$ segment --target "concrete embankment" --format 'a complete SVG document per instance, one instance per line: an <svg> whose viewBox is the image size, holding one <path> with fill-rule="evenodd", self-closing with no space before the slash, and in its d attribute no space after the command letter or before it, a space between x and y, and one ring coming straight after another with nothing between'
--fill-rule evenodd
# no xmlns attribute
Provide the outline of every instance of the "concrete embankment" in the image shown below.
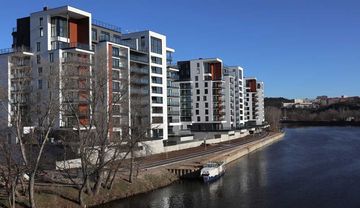
<svg viewBox="0 0 360 208"><path fill-rule="evenodd" d="M266 146L270 144L279 140L284 137L284 133L277 133L266 137L262 139L240 145L233 148L221 151L208 155L185 162L178 163L167 168L170 172L175 174L181 178L192 178L199 177L200 171L203 165L210 161L223 161L227 164L248 154L256 150Z"/></svg>
<svg viewBox="0 0 360 208"><path fill-rule="evenodd" d="M268 145L281 139L284 137L284 133L280 133L273 135L260 140L256 141L243 145L239 146L239 148L230 151L213 157L208 158L208 160L215 161L224 161L226 165L227 164L242 157L243 156Z"/></svg>

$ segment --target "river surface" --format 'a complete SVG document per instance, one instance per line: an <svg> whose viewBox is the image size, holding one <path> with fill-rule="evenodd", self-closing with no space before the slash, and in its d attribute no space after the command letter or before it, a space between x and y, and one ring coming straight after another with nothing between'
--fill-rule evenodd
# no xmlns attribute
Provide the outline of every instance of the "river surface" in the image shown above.
<svg viewBox="0 0 360 208"><path fill-rule="evenodd" d="M263 207L279 208L284 207L314 208L325 207L360 207L360 127L307 127L305 128L291 128L285 129L286 135L284 139L262 149L245 156L230 164L225 175L219 180L210 184L204 184L199 181L182 181L165 188L123 200L115 201L105 205L103 207L137 208L145 207L150 208L237 208L248 207L252 208Z"/></svg>

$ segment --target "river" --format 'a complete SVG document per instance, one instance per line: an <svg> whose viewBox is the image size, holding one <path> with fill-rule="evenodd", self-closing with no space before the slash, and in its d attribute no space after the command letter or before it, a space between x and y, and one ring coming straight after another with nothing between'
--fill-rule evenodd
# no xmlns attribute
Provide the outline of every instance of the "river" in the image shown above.
<svg viewBox="0 0 360 208"><path fill-rule="evenodd" d="M142 207L153 208L241 208L249 207L253 208L260 207L302 207L306 208L317 207L360 207L360 127L307 127L305 128L285 128L286 135L284 139L269 146L245 156L230 164L225 175L219 180L210 184L204 184L199 181L181 181L170 186L148 193L109 203L102 207L138 208Z"/></svg>

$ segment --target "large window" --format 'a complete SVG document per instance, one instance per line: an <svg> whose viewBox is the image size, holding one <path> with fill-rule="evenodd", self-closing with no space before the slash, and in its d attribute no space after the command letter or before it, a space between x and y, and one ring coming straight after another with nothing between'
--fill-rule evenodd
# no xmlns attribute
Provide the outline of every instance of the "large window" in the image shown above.
<svg viewBox="0 0 360 208"><path fill-rule="evenodd" d="M54 54L53 53L49 53L49 59L50 63L54 62Z"/></svg>
<svg viewBox="0 0 360 208"><path fill-rule="evenodd" d="M108 32L102 31L101 32L100 40L105 40L110 41L110 34Z"/></svg>
<svg viewBox="0 0 360 208"><path fill-rule="evenodd" d="M113 47L112 50L112 55L118 57L119 57L119 50L120 52L119 48Z"/></svg>
<svg viewBox="0 0 360 208"><path fill-rule="evenodd" d="M152 87L152 93L161 94L162 94L163 90L162 92L162 87Z"/></svg>
<svg viewBox="0 0 360 208"><path fill-rule="evenodd" d="M157 38L151 37L151 52L155 53L162 54L162 40Z"/></svg>
<svg viewBox="0 0 360 208"><path fill-rule="evenodd" d="M152 83L161 84L162 84L162 78L160 77L156 77L152 76Z"/></svg>
<svg viewBox="0 0 360 208"><path fill-rule="evenodd" d="M97 30L93 28L92 31L92 40L95 41L97 40Z"/></svg>
<svg viewBox="0 0 360 208"><path fill-rule="evenodd" d="M163 98L161 97L157 97L153 96L152 99L152 103L157 103L162 104L163 102Z"/></svg>
<svg viewBox="0 0 360 208"><path fill-rule="evenodd" d="M116 43L121 43L121 37L119 35L115 35L114 33L113 37L113 41Z"/></svg>
<svg viewBox="0 0 360 208"><path fill-rule="evenodd" d="M161 74L162 74L162 68L153 66L150 68L152 69L152 73Z"/></svg>
<svg viewBox="0 0 360 208"><path fill-rule="evenodd" d="M152 63L160 64L161 66L162 63L162 59L158 57L151 56L151 59Z"/></svg>
<svg viewBox="0 0 360 208"><path fill-rule="evenodd" d="M163 113L163 108L161 107L152 107L152 113Z"/></svg>
<svg viewBox="0 0 360 208"><path fill-rule="evenodd" d="M51 20L51 34L53 37L56 36L64 37L68 37L68 29L67 22L66 18L58 17L53 17Z"/></svg>
<svg viewBox="0 0 360 208"><path fill-rule="evenodd" d="M115 58L113 58L112 61L113 62L112 65L113 68L120 68L121 64L120 66L120 60Z"/></svg>

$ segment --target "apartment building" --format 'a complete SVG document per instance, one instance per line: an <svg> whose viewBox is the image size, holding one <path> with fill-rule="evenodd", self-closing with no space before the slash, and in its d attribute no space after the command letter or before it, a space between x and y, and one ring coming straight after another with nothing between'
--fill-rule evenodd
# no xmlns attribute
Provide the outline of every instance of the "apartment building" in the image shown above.
<svg viewBox="0 0 360 208"><path fill-rule="evenodd" d="M146 123L150 124L151 133L150 134L152 138L167 140L168 138L168 132L167 83L167 55L166 36L160 34L152 31L142 31L122 35L122 40L131 47L130 56L130 64L131 78L132 85L130 91L132 96L136 93L140 92L141 95L136 97L136 99L132 99L131 107L138 106L136 108L141 110L136 119L136 125Z"/></svg>
<svg viewBox="0 0 360 208"><path fill-rule="evenodd" d="M150 31L145 31L125 34L121 34L121 28L92 19L91 13L67 6L50 9L46 7L41 11L33 13L28 17L17 19L17 29L14 29L12 49L0 53L1 73L9 72L8 76L2 76L2 83L14 105L16 100L23 101L24 114L29 112L25 98L35 98L37 111L43 109L40 103L46 104L51 101L59 104L61 109L55 123L55 128L71 128L77 123L72 112L75 108L79 116L81 125L88 125L91 107L89 100L100 92L104 92L106 111L109 115L109 125L117 135L121 134L120 127L128 124L139 125L152 129L148 134L155 139L167 139L168 132L167 83L167 75L166 36ZM36 114L33 114L26 125L36 126L38 124ZM98 91L95 84L101 81L106 81L105 88ZM16 82L17 76L27 81ZM20 83L20 87L16 87L16 83ZM11 102L8 107L11 111Z"/></svg>
<svg viewBox="0 0 360 208"><path fill-rule="evenodd" d="M225 119L225 111L224 107L225 101L225 93L224 91L225 87L223 77L223 64L221 59L215 58L211 59L201 59L178 62L179 72L179 78L181 94L180 93L181 111L181 121L186 125L191 126L191 130L219 130L224 129Z"/></svg>
<svg viewBox="0 0 360 208"><path fill-rule="evenodd" d="M168 136L179 136L181 133L180 110L180 87L178 82L177 82L179 78L179 69L173 64L172 59L172 55L175 51L174 49L168 48L167 49L167 92L168 124Z"/></svg>
<svg viewBox="0 0 360 208"><path fill-rule="evenodd" d="M28 17L17 19L17 27L12 32L13 40L12 49L7 53L1 55L6 61L1 64L1 71L8 71L9 75L6 80L9 84L10 89L8 93L10 100L9 106L10 111L20 107L24 116L22 120L24 125L35 126L42 122L41 117L47 106L58 106L59 112L56 116L54 124L54 128L67 127L72 127L76 121L73 115L68 114L69 109L76 110L81 124L86 125L89 121L89 104L87 101L91 93L90 86L90 77L92 73L93 53L90 44L91 36L89 28L91 27L91 14L69 6L52 9L45 8L41 11L32 13Z"/></svg>
<svg viewBox="0 0 360 208"><path fill-rule="evenodd" d="M250 126L259 125L263 125L265 120L264 111L264 83L260 81L259 81L255 78L245 78L246 83L245 104L245 118L247 121L247 125Z"/></svg>
<svg viewBox="0 0 360 208"><path fill-rule="evenodd" d="M227 111L226 115L230 115L230 116L226 116L227 121L231 120L231 116L233 117L233 126L231 126L237 129L243 128L245 124L245 118L244 113L245 115L244 104L244 80L243 73L244 71L242 67L238 66L226 66L225 69L225 77L232 77L232 79L228 78L229 79L225 79L227 88L230 88L230 89L225 91L229 94L229 99L226 95L227 104L225 105L229 106L226 111ZM232 104L230 101L230 97L233 97ZM231 106L232 105L235 107L231 108ZM231 85L227 84L231 82ZM233 88L232 90L231 87ZM233 112L230 111L232 110Z"/></svg>

